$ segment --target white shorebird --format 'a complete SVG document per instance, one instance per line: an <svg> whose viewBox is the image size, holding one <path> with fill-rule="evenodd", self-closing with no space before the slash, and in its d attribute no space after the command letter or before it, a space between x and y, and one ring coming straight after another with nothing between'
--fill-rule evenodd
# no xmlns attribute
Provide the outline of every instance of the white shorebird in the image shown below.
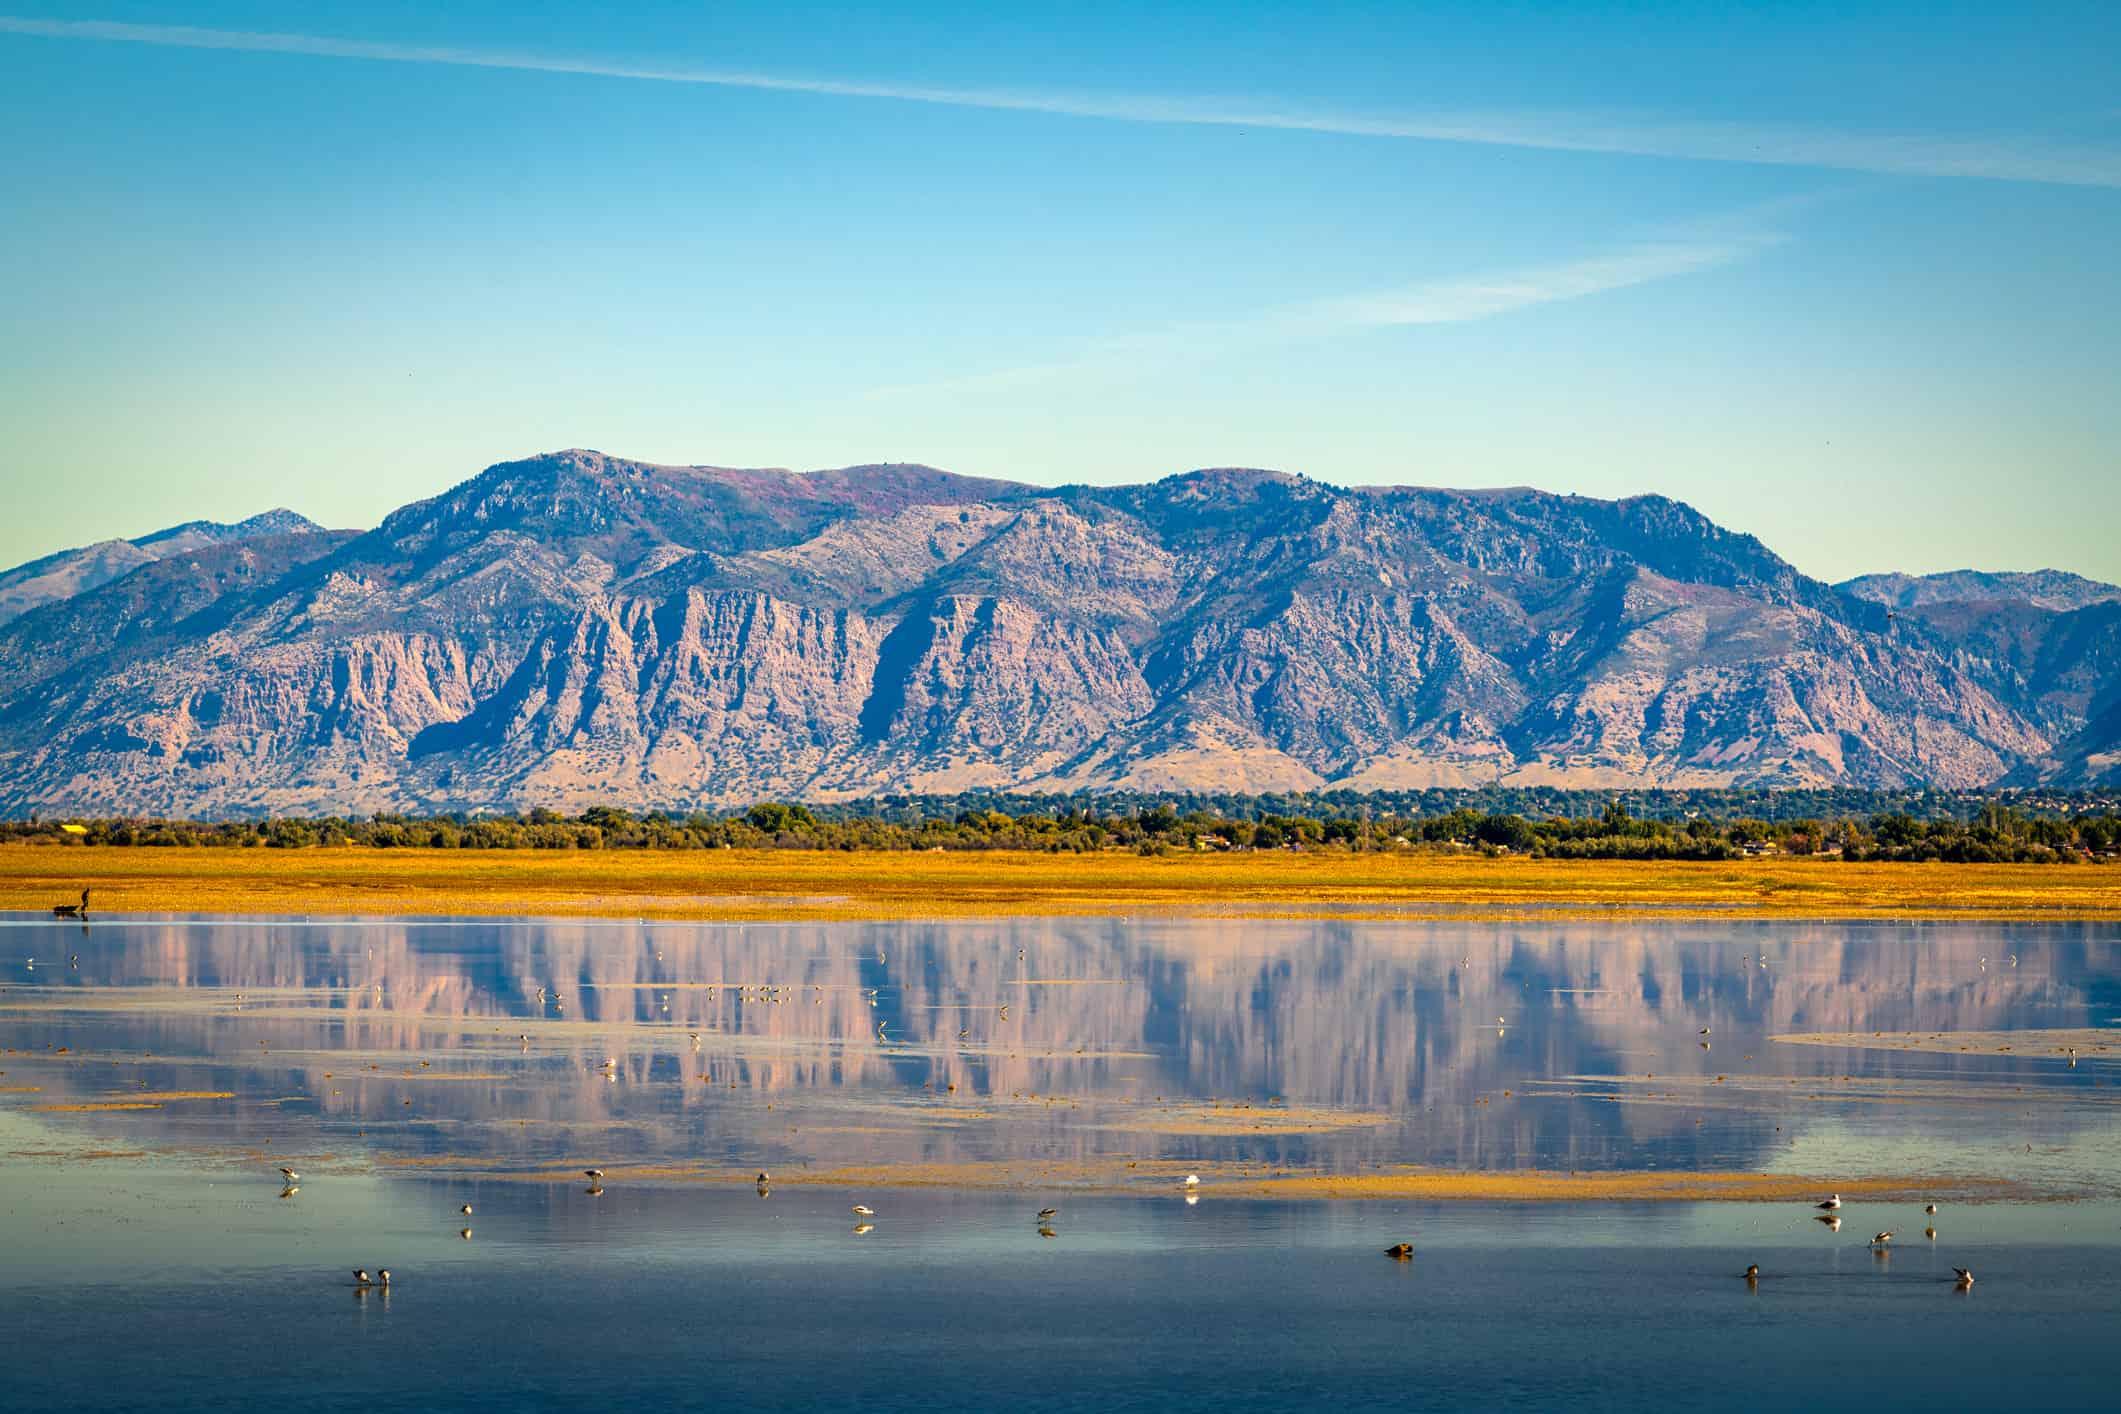
<svg viewBox="0 0 2121 1414"><path fill-rule="evenodd" d="M1815 1204L1816 1208L1823 1210L1834 1210L1843 1205L1839 1194L1831 1194L1825 1201Z"/></svg>
<svg viewBox="0 0 2121 1414"><path fill-rule="evenodd" d="M1700 1029L1698 1034L1705 1037L1711 1035L1711 1028L1705 1026Z"/></svg>
<svg viewBox="0 0 2121 1414"><path fill-rule="evenodd" d="M603 1170L599 1168L588 1168L582 1171L584 1176L594 1182L602 1179L605 1175Z"/></svg>
<svg viewBox="0 0 2121 1414"><path fill-rule="evenodd" d="M1196 1174L1188 1174L1181 1185L1188 1188L1197 1187L1200 1183L1200 1177Z"/></svg>
<svg viewBox="0 0 2121 1414"><path fill-rule="evenodd" d="M865 1218L875 1216L875 1210L863 1204L852 1205L851 1211L858 1216Z"/></svg>
<svg viewBox="0 0 2121 1414"><path fill-rule="evenodd" d="M377 1284L382 1287L387 1288L391 1285L391 1274L389 1269L379 1269L377 1273Z"/></svg>
<svg viewBox="0 0 2121 1414"><path fill-rule="evenodd" d="M1970 1287L1974 1281L1974 1276L1970 1269L1955 1268L1956 1285L1961 1288Z"/></svg>
<svg viewBox="0 0 2121 1414"><path fill-rule="evenodd" d="M1938 1205L1933 1202L1926 1205L1924 1209L1925 1214L1934 1215L1938 1212Z"/></svg>
<svg viewBox="0 0 2121 1414"><path fill-rule="evenodd" d="M354 1284L358 1287L365 1287L373 1284L367 1269L354 1269L353 1274Z"/></svg>
<svg viewBox="0 0 2121 1414"><path fill-rule="evenodd" d="M1874 1246L1882 1246L1888 1244L1895 1235L1895 1230L1884 1230L1874 1235L1870 1242Z"/></svg>
<svg viewBox="0 0 2121 1414"><path fill-rule="evenodd" d="M1039 1210L1037 1215L1040 1220L1049 1220L1057 1215L1058 1211L1057 1207L1046 1207Z"/></svg>

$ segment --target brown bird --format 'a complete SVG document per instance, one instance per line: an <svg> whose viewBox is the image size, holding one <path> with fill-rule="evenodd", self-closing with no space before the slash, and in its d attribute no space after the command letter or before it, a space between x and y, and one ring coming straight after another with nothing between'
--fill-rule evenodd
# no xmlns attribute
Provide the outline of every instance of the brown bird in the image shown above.
<svg viewBox="0 0 2121 1414"><path fill-rule="evenodd" d="M1384 1254L1397 1260L1402 1261L1410 1260L1414 1250L1411 1243L1402 1242L1383 1250Z"/></svg>

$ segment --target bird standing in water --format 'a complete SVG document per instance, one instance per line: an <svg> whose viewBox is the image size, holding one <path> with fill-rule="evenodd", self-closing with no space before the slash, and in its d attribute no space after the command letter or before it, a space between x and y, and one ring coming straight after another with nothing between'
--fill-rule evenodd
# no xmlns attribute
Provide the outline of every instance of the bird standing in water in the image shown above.
<svg viewBox="0 0 2121 1414"><path fill-rule="evenodd" d="M1397 1260L1402 1261L1410 1260L1414 1250L1410 1242L1402 1242L1383 1250L1384 1254Z"/></svg>
<svg viewBox="0 0 2121 1414"><path fill-rule="evenodd" d="M1837 1209L1843 1204L1839 1193L1830 1195L1825 1201L1815 1204L1816 1208L1823 1210L1832 1210Z"/></svg>
<svg viewBox="0 0 2121 1414"><path fill-rule="evenodd" d="M1970 1269L1955 1268L1956 1286L1962 1289L1970 1288L1974 1281L1974 1276Z"/></svg>
<svg viewBox="0 0 2121 1414"><path fill-rule="evenodd" d="M1743 1274L1745 1280L1750 1284L1757 1284L1760 1273L1758 1263L1750 1264Z"/></svg>

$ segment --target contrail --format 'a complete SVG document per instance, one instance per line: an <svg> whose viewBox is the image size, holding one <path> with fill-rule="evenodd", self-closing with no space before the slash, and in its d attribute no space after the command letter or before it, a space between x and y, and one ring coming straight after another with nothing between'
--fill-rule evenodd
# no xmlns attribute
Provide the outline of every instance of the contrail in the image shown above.
<svg viewBox="0 0 2121 1414"><path fill-rule="evenodd" d="M294 34L96 21L70 21L0 16L0 33L49 38L575 75L1044 114L1135 123L1235 127L1546 150L2096 187L2121 187L2121 149L2027 137L1971 140L1916 134L1857 134L1787 125L1634 119L1567 113L1441 113L1398 115L1303 109L1248 101L957 87L821 78Z"/></svg>

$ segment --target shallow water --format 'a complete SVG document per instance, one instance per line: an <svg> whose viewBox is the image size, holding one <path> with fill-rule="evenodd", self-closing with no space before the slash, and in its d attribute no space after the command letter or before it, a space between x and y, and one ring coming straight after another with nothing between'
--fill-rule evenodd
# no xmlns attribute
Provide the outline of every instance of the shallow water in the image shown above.
<svg viewBox="0 0 2121 1414"><path fill-rule="evenodd" d="M0 1407L547 1407L596 1403L939 1408L1553 1406L1864 1405L2087 1407L2121 1370L2106 1331L2121 1312L2121 1207L2110 1201L1945 1204L1931 1240L1914 1205L1851 1205L1837 1234L1792 1205L1242 1202L1214 1192L1231 1165L1341 1174L1390 1167L1727 1170L2006 1178L2042 1190L2112 1194L2121 1168L2121 1056L2084 1043L2074 1067L2039 1030L2092 1027L2121 1042L2121 950L2113 924L1035 920L787 926L572 922L97 920L85 929L20 917L0 924ZM1020 1192L883 1191L609 1180L598 1195L548 1175L592 1164L739 1171L962 1162L1010 1165ZM2018 1032L2014 1040L1932 1053L1770 1041L1777 1034ZM1156 1177L1122 1193L1071 1190L1070 1175L1198 1164L1211 1177L1193 1206ZM391 1293L353 1291L346 1270L392 1265ZM1859 1239L1890 1225L1898 1251L1877 1259ZM881 1209L870 1233L853 1232L856 1199ZM1403 1237L1420 1248L1409 1265L1379 1255ZM1976 1268L1975 1291L1953 1291L1952 1265ZM1733 1275L1754 1260L1768 1272L1756 1291ZM283 1199L276 1166L305 1175ZM1052 1238L1031 1214L1058 1203Z"/></svg>

